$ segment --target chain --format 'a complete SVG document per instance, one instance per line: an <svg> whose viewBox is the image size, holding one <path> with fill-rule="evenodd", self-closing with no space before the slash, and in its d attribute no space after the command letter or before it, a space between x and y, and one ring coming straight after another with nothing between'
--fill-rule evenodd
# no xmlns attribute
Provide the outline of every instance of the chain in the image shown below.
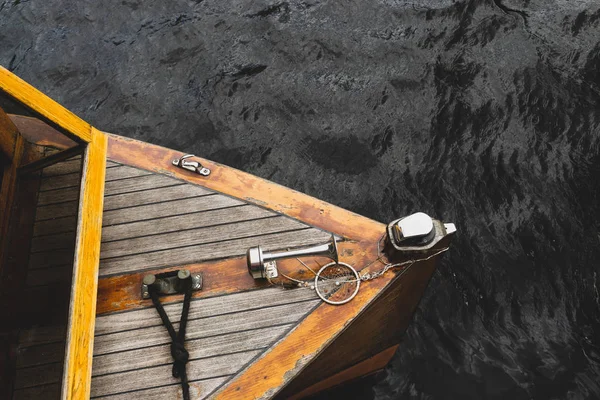
<svg viewBox="0 0 600 400"><path fill-rule="evenodd" d="M413 264L417 262L426 261L450 249L447 247L442 249L437 252L432 254L427 257L419 259L408 260L400 263L391 264L391 263L385 265L381 270L374 272L368 272L364 274L360 274L361 281L367 281L375 279L385 274L390 269L402 266L407 266L408 269ZM381 257L380 257L368 265L372 264L376 261L382 262Z"/></svg>
<svg viewBox="0 0 600 400"><path fill-rule="evenodd" d="M382 276L391 269L403 266L406 266L404 272L408 270L414 263L426 261L450 249L446 247L426 257L418 259L413 259L394 264L390 263L384 265L384 267L378 271L372 272L367 272L363 274L358 273L360 280L364 282L378 278ZM280 272L281 275L290 281L294 282L298 286L314 288L314 285L310 285L309 283L301 280L295 279ZM379 262L383 263L381 250L378 241L378 249L379 257L366 265L363 269L368 267L376 262ZM303 266L309 270L316 276L316 272L298 258L297 259ZM274 283L270 280L269 278L269 283Z"/></svg>

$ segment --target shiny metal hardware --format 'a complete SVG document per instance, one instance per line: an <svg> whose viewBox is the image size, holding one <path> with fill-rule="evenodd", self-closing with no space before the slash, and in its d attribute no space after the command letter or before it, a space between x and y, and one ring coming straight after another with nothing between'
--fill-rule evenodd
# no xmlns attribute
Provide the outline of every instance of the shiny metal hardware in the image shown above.
<svg viewBox="0 0 600 400"><path fill-rule="evenodd" d="M397 262L407 253L415 252L423 254L434 248L438 243L456 232L456 226L452 223L443 223L430 217L426 214L421 212L416 213L391 222L387 227L387 232L383 249L390 262Z"/></svg>
<svg viewBox="0 0 600 400"><path fill-rule="evenodd" d="M324 256L338 262L338 255L336 238L332 235L332 239L327 243L320 245L302 248L281 252L266 253L258 246L248 249L247 254L247 264L250 275L255 279L266 278L270 278L268 268L274 268L268 265L270 261L274 261L278 259L302 257L303 256Z"/></svg>
<svg viewBox="0 0 600 400"><path fill-rule="evenodd" d="M433 219L423 212L418 212L398 220L393 223L392 231L396 244L400 246L420 245L424 245L430 242L433 238L435 234Z"/></svg>
<svg viewBox="0 0 600 400"><path fill-rule="evenodd" d="M165 295L180 293L184 293L185 289L184 280L185 280L191 277L192 290L196 291L202 289L202 274L200 273L191 274L189 270L183 269L182 270L164 273L155 275L153 274L144 275L142 282L141 289L142 299L150 299L149 287L152 286L156 289L158 294Z"/></svg>
<svg viewBox="0 0 600 400"><path fill-rule="evenodd" d="M211 171L207 168L202 166L198 161L191 161L187 159L195 156L192 154L186 154L179 158L172 161L173 165L177 166L190 171L195 172L201 175L206 176L210 175Z"/></svg>

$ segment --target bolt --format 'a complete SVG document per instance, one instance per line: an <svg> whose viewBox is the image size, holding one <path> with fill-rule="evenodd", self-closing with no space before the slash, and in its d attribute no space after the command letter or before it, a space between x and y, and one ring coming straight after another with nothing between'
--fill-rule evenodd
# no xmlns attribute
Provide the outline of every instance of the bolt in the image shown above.
<svg viewBox="0 0 600 400"><path fill-rule="evenodd" d="M149 275L145 275L143 279L143 284L147 285L147 286L151 285L155 283L156 279L155 275L151 274L147 274Z"/></svg>
<svg viewBox="0 0 600 400"><path fill-rule="evenodd" d="M178 278L182 280L190 277L190 273L189 270L183 269L178 271Z"/></svg>

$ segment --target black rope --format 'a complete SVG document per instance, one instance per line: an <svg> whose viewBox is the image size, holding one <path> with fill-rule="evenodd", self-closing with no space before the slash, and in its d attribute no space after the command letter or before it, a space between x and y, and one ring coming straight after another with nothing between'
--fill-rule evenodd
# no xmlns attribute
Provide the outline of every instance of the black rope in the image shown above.
<svg viewBox="0 0 600 400"><path fill-rule="evenodd" d="M156 309L159 314L163 324L167 329L172 340L170 348L171 354L174 360L173 364L172 373L173 377L180 379L183 393L183 400L190 400L189 387L188 379L186 369L186 365L189 359L189 354L185 347L185 336L192 293L192 280L189 278L185 280L185 294L180 322L179 331L176 332L167 315L161 302L159 301L158 294L153 285L149 285L149 294Z"/></svg>

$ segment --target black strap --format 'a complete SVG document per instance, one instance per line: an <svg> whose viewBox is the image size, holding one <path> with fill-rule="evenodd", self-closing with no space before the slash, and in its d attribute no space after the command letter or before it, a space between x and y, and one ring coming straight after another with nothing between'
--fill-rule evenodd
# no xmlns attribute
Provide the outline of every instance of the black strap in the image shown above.
<svg viewBox="0 0 600 400"><path fill-rule="evenodd" d="M189 385L186 370L186 365L189 359L189 354L185 347L185 336L192 292L192 286L191 277L185 280L185 293L182 311L181 315L179 331L175 331L158 297L158 293L151 284L149 287L149 294L156 309L159 314L163 324L167 329L172 340L170 348L174 362L173 363L172 373L173 377L181 379L181 383L184 400L190 400Z"/></svg>

